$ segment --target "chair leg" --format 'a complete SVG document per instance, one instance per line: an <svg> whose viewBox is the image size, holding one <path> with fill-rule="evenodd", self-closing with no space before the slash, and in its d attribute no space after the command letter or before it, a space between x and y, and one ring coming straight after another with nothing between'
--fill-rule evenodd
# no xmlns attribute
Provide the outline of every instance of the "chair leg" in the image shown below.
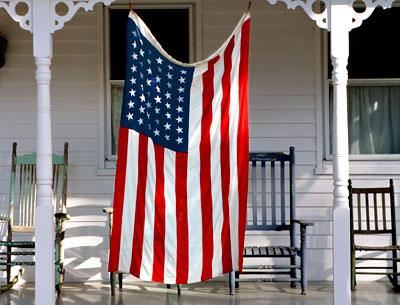
<svg viewBox="0 0 400 305"><path fill-rule="evenodd" d="M235 288L238 289L240 284L238 283L240 283L239 280L240 274L237 270L235 273Z"/></svg>
<svg viewBox="0 0 400 305"><path fill-rule="evenodd" d="M230 295L234 295L235 293L235 272L229 272L228 276L229 280L229 293Z"/></svg>
<svg viewBox="0 0 400 305"><path fill-rule="evenodd" d="M123 275L122 273L118 273L119 288L121 290L123 287Z"/></svg>
<svg viewBox="0 0 400 305"><path fill-rule="evenodd" d="M302 293L301 291L302 296L307 294L307 263L306 254L307 250L306 233L306 228L305 226L301 226L301 245L300 252L301 258L300 256L301 262L301 287Z"/></svg>
<svg viewBox="0 0 400 305"><path fill-rule="evenodd" d="M392 253L393 263L393 274L394 272L393 279L393 284L394 288L398 289L399 288L398 275L397 276L398 271L397 264L398 264L397 259L397 252L395 249Z"/></svg>
<svg viewBox="0 0 400 305"><path fill-rule="evenodd" d="M60 263L60 250L58 237L58 233L56 233L55 250L55 286L57 294L58 296L61 292L61 284Z"/></svg>
<svg viewBox="0 0 400 305"><path fill-rule="evenodd" d="M110 272L110 284L111 292L111 296L115 296L115 274L114 272Z"/></svg>
<svg viewBox="0 0 400 305"><path fill-rule="evenodd" d="M181 285L179 284L175 285L177 286L177 294L180 295L181 295Z"/></svg>
<svg viewBox="0 0 400 305"><path fill-rule="evenodd" d="M11 263L12 259L11 256L12 248L9 246L7 246L7 263L6 270L7 284L10 284L11 282Z"/></svg>
<svg viewBox="0 0 400 305"><path fill-rule="evenodd" d="M354 291L356 286L356 282L355 265L355 251L352 249L351 250L351 290ZM352 245L350 246L352 247Z"/></svg>
<svg viewBox="0 0 400 305"><path fill-rule="evenodd" d="M290 284L291 289L292 288L296 288L296 278L297 280L296 271L296 267L290 269L290 277L292 280ZM293 267L294 266L296 265L296 255L292 255L290 258L290 263Z"/></svg>

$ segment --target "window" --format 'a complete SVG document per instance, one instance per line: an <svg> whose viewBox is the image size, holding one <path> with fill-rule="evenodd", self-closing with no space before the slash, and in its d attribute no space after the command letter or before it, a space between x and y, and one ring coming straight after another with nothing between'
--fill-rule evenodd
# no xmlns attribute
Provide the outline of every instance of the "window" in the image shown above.
<svg viewBox="0 0 400 305"><path fill-rule="evenodd" d="M106 15L108 32L108 36L106 40L108 50L106 62L107 72L106 70L107 91L106 134L108 139L106 145L107 159L111 160L116 158L118 145L118 135L120 120L125 72L126 25L129 12L128 8L115 7L109 9ZM189 62L193 61L194 48L193 29L192 6L183 4L167 7L163 5L158 6L154 5L134 10L144 21L165 50L173 57L183 62Z"/></svg>
<svg viewBox="0 0 400 305"><path fill-rule="evenodd" d="M375 155L387 155L400 154L400 56L400 42L398 38L400 26L400 7L386 10L377 7L371 17L363 22L362 26L350 31L350 50L348 68L349 75L348 94L349 152L352 158L370 159ZM332 69L329 57L328 60L328 87L326 108L327 126L327 136L331 140L326 143L327 158L332 154L332 106L333 100L332 87L330 82Z"/></svg>

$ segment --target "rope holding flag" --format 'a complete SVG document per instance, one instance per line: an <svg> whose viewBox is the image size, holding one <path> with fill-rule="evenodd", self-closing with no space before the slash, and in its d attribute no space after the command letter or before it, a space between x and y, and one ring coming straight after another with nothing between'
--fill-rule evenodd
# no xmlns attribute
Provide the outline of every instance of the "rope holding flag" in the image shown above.
<svg viewBox="0 0 400 305"><path fill-rule="evenodd" d="M191 64L179 62L165 52L141 19L132 10L129 15L127 29L127 63L118 147L118 157L115 184L113 225L110 248L109 271L130 273L143 280L172 284L184 284L208 280L228 272L242 270L243 254L247 201L249 140L248 133L248 66L250 15L245 13L233 32L224 44L206 60Z"/></svg>

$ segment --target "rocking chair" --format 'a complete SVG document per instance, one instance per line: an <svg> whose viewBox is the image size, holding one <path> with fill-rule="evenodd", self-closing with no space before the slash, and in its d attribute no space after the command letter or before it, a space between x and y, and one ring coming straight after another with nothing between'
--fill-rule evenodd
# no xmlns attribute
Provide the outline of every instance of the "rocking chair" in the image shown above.
<svg viewBox="0 0 400 305"><path fill-rule="evenodd" d="M349 180L349 187L350 226L351 266L351 289L355 291L356 283L356 274L373 275L386 275L396 290L400 290L399 279L400 281L400 273L398 267L400 260L399 256L400 252L400 245L397 244L396 237L396 229L395 206L393 180L390 179L389 187L379 188L353 188L351 180ZM386 235L390 235L390 241L388 245L381 246L371 245L360 245L355 239L355 235L375 235L379 236ZM373 261L377 262L382 261L387 261L392 263L387 266L362 266L356 265L356 261ZM369 253L373 252L378 253L390 253L389 257L376 257L356 256L356 252L360 252Z"/></svg>
<svg viewBox="0 0 400 305"><path fill-rule="evenodd" d="M10 289L17 283L24 271L23 266L31 266L35 265L34 259L35 251L35 243L32 239L34 231L36 196L36 154L34 153L17 156L17 143L13 143L9 203L9 216L0 215L0 222L6 223L7 229L7 239L0 241L0 271L6 272L6 284L0 284L0 293ZM59 294L64 280L63 252L62 243L64 236L64 221L69 218L66 213L68 152L68 143L64 143L64 155L57 155L53 154L53 181L52 185L53 191L53 205L55 209L55 277L56 289ZM19 266L18 272L12 277L12 267ZM29 233L29 240L25 235ZM21 234L24 236L15 237ZM17 258L24 258L21 260Z"/></svg>

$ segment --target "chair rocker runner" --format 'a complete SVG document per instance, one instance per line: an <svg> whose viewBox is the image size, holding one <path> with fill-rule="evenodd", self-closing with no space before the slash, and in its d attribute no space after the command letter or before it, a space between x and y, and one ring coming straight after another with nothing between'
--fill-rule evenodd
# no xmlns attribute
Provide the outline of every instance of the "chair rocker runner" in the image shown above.
<svg viewBox="0 0 400 305"><path fill-rule="evenodd" d="M251 202L248 207L246 231L288 231L288 245L259 245L245 248L243 253L245 260L242 272L230 272L229 277L230 294L234 294L234 288L239 288L239 278L240 274L257 275L288 275L288 279L263 277L259 280L277 282L286 281L291 283L291 287L295 287L297 282L301 283L302 294L306 294L307 287L306 244L306 228L314 223L296 220L295 189L295 160L294 147L290 147L290 153L288 154L278 152L274 153L250 153L251 179ZM289 264L261 265L246 265L247 261L251 259L261 260L266 258L280 260L285 259L289 260ZM300 226L300 247L296 247L296 225ZM267 191L267 180L270 180L270 187ZM300 256L300 264L297 264L297 256ZM300 270L300 277L297 276L297 270ZM289 217L286 216L289 207ZM257 280L251 277L250 281ZM281 172L277 176L276 171ZM289 201L287 205L287 194ZM288 175L288 179L284 176Z"/></svg>
<svg viewBox="0 0 400 305"><path fill-rule="evenodd" d="M36 153L21 155L17 155L17 143L13 143L11 174L10 181L9 212L8 216L0 216L0 223L6 224L7 230L7 234L6 239L0 241L0 271L6 272L6 283L0 285L0 293L12 288L23 274L23 266L30 266L34 265L35 243L32 239L34 232L36 197ZM56 289L59 294L64 279L63 251L62 244L64 237L64 221L68 219L66 212L67 188L68 164L68 143L64 143L64 155L57 155L53 154L53 178L52 185L53 193L52 197L55 210L55 277ZM14 266L18 266L18 272L12 276L12 270Z"/></svg>
<svg viewBox="0 0 400 305"><path fill-rule="evenodd" d="M396 228L395 205L393 180L390 179L389 187L373 188L354 188L350 179L348 184L349 194L350 220L351 278L351 289L354 290L356 286L356 274L373 275L386 275L396 290L400 291L400 274L399 270L400 254L400 246L397 242L396 237ZM363 235L374 235L379 236L386 235L391 238L387 245L380 246L374 245L361 245L356 237ZM386 262L392 263L384 266L374 266L356 265L356 262L365 262L363 261ZM390 255L384 257L356 256L356 253L386 253Z"/></svg>

